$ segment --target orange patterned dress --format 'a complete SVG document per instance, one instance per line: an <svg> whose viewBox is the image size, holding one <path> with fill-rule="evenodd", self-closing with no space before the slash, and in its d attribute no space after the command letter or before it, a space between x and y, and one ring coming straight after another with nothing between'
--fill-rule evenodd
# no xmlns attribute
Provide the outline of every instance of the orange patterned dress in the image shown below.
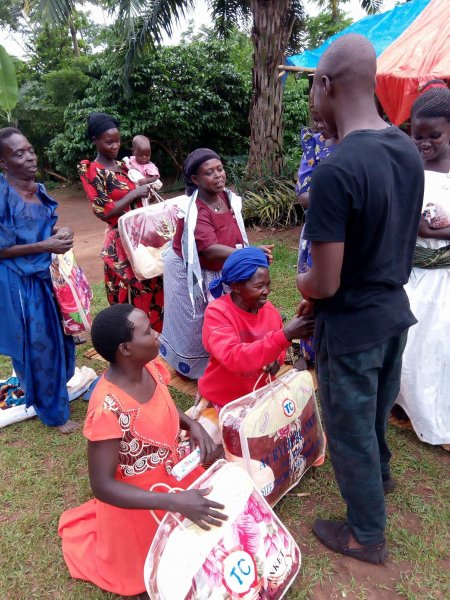
<svg viewBox="0 0 450 600"><path fill-rule="evenodd" d="M172 487L188 487L204 470L199 466L180 482L170 475L171 468L184 456L179 444L180 426L178 412L166 386L170 376L162 365L152 362L146 366L157 385L154 395L147 403L141 404L102 377L97 384L90 400L84 428L84 436L91 441L120 439L119 462L115 478L118 481L149 490L156 483L164 483ZM120 508L92 499L78 507L64 512L60 519L58 532L61 537L64 557L72 577L92 582L104 590L127 596L139 594L145 591L143 572L145 559L158 526L150 511ZM165 512L156 511L160 519Z"/></svg>
<svg viewBox="0 0 450 600"><path fill-rule="evenodd" d="M78 164L78 170L82 185L92 206L94 215L106 222L107 226L103 248L100 256L104 262L104 274L107 296L109 304L125 303L129 302L137 308L141 309L148 315L152 328L159 332L162 332L163 307L164 301L162 276L148 280L140 281L136 278L125 252L120 238L117 226L119 216L108 217L109 212L114 208L116 202L120 200L137 186L127 177L127 167L120 161L116 161L122 172L109 171L101 163L84 160ZM140 200L131 204L124 212L143 206Z"/></svg>

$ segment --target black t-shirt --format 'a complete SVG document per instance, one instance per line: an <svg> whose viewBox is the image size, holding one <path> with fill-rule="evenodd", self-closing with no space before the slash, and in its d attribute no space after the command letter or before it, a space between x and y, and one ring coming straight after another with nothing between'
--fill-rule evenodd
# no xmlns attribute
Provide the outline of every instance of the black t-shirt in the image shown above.
<svg viewBox="0 0 450 600"><path fill-rule="evenodd" d="M310 207L307 215L304 237L308 240L319 242L345 242L340 288L333 297L316 302L316 336L318 340L322 326L326 328L329 353L333 354L354 352L370 349L416 323L403 287L408 281L418 229L424 189L424 173L420 154L410 139L395 126L380 130L360 130L348 134L336 149L313 173L310 191Z"/></svg>

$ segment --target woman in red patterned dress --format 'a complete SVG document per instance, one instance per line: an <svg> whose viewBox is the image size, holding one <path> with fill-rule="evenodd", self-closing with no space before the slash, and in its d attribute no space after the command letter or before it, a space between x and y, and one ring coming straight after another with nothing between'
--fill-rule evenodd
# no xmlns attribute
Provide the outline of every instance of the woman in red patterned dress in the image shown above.
<svg viewBox="0 0 450 600"><path fill-rule="evenodd" d="M118 304L129 303L142 310L148 315L151 325L156 331L161 332L163 315L163 283L162 276L142 281L137 279L127 258L118 231L117 224L120 216L129 210L142 207L142 198L147 197L151 190L148 181L137 187L127 176L128 169L123 162L116 160L120 147L120 134L118 128L118 121L105 113L92 113L88 118L88 135L97 148L97 155L94 161L83 160L78 165L78 170L83 187L92 205L94 215L107 223L104 245L101 254L104 263L104 274L107 297L110 304Z"/></svg>
<svg viewBox="0 0 450 600"><path fill-rule="evenodd" d="M166 511L179 512L203 529L221 525L226 516L221 511L224 507L208 498L209 489L167 493L167 487L186 488L204 471L199 466L179 482L171 473L172 468L190 449L180 445L180 428L189 430L191 446L199 445L201 463L212 460L217 448L202 426L191 419L176 407L167 388L169 373L155 360L159 350L159 336L153 331L145 314L129 305L115 305L103 310L93 321L92 336L94 347L110 364L95 388L90 400L83 432L88 441L89 478L95 498L62 514L59 525L64 557L72 577L92 582L101 588L125 596L144 593L144 563L158 526L157 521L150 511L156 511L160 520Z"/></svg>

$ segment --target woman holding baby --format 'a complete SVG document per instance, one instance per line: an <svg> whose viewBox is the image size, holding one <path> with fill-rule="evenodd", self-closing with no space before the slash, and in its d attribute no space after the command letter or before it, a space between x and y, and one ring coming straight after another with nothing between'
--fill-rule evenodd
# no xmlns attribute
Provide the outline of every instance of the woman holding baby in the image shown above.
<svg viewBox="0 0 450 600"><path fill-rule="evenodd" d="M129 175L128 168L123 161L117 160L121 142L118 120L104 113L91 113L88 118L88 135L96 147L97 155L94 161L82 160L78 165L78 170L82 184L90 202L95 216L107 223L104 245L101 254L104 263L104 274L107 297L110 304L118 304L129 303L145 312L148 316L153 329L160 333L162 329L163 297L163 286L162 277L141 281L137 279L128 260L121 242L117 225L120 216L130 210L142 207L144 199L149 197L153 183L159 176L155 172L151 177L145 176L135 184Z"/></svg>

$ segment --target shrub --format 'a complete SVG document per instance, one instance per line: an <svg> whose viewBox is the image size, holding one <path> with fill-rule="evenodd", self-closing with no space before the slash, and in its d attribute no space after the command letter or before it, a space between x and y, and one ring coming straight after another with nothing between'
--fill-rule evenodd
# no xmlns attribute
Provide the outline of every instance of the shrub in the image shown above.
<svg viewBox="0 0 450 600"><path fill-rule="evenodd" d="M257 224L263 227L286 227L295 225L300 221L299 216L302 212L297 210L295 187L294 182L284 179L269 179L262 183L256 184L253 189L247 189L243 195L243 215L245 220L252 224Z"/></svg>
<svg viewBox="0 0 450 600"><path fill-rule="evenodd" d="M247 117L251 91L246 79L232 64L230 46L216 40L197 39L192 42L170 47L162 47L158 51L145 54L136 66L131 78L132 94L129 100L125 98L118 73L105 56L97 60L91 74L91 82L85 92L84 98L69 105L64 112L65 130L55 137L50 144L49 155L57 170L66 175L74 175L77 161L94 153L92 147L86 137L85 126L87 114L94 111L105 111L119 118L123 145L128 147L132 137L138 133L146 134L152 141L155 161L163 174L174 165L179 168L187 154L196 147L209 146L221 154L237 153L242 154L247 151L249 128Z"/></svg>
<svg viewBox="0 0 450 600"><path fill-rule="evenodd" d="M300 142L300 132L301 128L309 124L309 84L306 78L297 79L290 75L286 79L283 98L283 104L284 108L283 117L284 135L283 148L285 167L285 171L291 179L295 179L302 153Z"/></svg>

